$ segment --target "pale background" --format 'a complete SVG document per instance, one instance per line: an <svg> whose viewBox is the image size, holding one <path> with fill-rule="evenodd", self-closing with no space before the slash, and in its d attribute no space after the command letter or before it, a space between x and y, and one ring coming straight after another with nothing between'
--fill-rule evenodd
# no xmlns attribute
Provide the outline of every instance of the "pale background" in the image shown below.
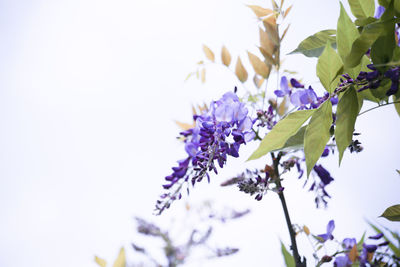
<svg viewBox="0 0 400 267"><path fill-rule="evenodd" d="M94 1L88 0L50 1L1 1L0 5L0 266L10 267L19 266L94 266L94 254L112 261L123 244L127 249L129 258L135 260L135 254L131 254L130 241L135 241L133 216L140 216L169 225L172 219L183 218L182 207L186 200L177 203L160 218L151 215L155 201L160 193L163 180L177 160L184 157L183 147L175 138L179 130L172 120L190 121L191 105L218 98L237 83L225 68L212 66L208 69L206 86L194 79L184 82L185 76L196 68L196 62L204 58L200 45L205 43L218 54L223 44L227 46L235 58L239 53L247 65L246 49L255 52L258 41L257 19L245 4L271 5L269 1L209 0ZM336 155L323 161L336 180L326 188L333 197L328 209L314 210L313 193L302 188L304 178L299 181L293 176L285 182L289 208L294 223L305 224L316 234L324 232L326 223L334 217L336 224L335 236L340 240L346 237L360 237L367 228L365 218L399 230L399 225L377 218L387 206L399 203L400 176L394 171L398 168L400 120L391 105L361 116L356 126L365 150L359 154L346 154L339 170ZM289 239L278 199L271 193L260 203L237 191L217 187L220 182L241 171L244 166L262 166L263 160L244 165L245 156L239 160L230 159L219 177L212 177L211 185L204 183L198 185L189 199L195 204L210 198L219 206L253 209L250 216L220 227L215 233L214 243L241 247L241 252L233 257L212 261L193 261L187 266L283 266L278 239L288 243ZM335 27L340 3L335 0L297 1L288 19L293 23L283 46L284 55L294 49L301 40L317 31ZM284 67L301 72L306 82L315 84L315 61L300 55L287 57ZM301 238L302 252L309 252L308 241ZM249 155L255 147L250 145L242 150L242 155Z"/></svg>

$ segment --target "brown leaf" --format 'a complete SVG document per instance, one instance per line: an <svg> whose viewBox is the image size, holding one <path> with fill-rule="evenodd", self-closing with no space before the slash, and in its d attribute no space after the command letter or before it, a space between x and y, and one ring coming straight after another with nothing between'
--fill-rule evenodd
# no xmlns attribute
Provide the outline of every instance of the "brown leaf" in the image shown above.
<svg viewBox="0 0 400 267"><path fill-rule="evenodd" d="M352 249L350 251L348 256L351 261L354 262L356 262L354 261L358 258L358 254L357 245L354 245Z"/></svg>
<svg viewBox="0 0 400 267"><path fill-rule="evenodd" d="M305 235L310 235L310 231L308 227L304 225L303 227L303 231L307 234Z"/></svg>
<svg viewBox="0 0 400 267"><path fill-rule="evenodd" d="M260 28L259 27L260 44L263 49L269 54L271 55L274 53L276 45L275 44L271 39L269 36L269 34L262 29Z"/></svg>
<svg viewBox="0 0 400 267"><path fill-rule="evenodd" d="M279 8L278 7L277 3L273 0L271 0L273 7L275 10Z"/></svg>
<svg viewBox="0 0 400 267"><path fill-rule="evenodd" d="M215 58L214 54L211 49L207 47L207 46L203 44L203 50L205 54L208 59L214 62Z"/></svg>
<svg viewBox="0 0 400 267"><path fill-rule="evenodd" d="M262 20L266 31L274 44L277 45L279 44L279 38L278 29L275 16L270 16Z"/></svg>
<svg viewBox="0 0 400 267"><path fill-rule="evenodd" d="M269 64L274 65L276 64L275 60L273 58L270 53L265 50L261 47L259 47L259 49L261 53L264 57L266 61L268 61Z"/></svg>
<svg viewBox="0 0 400 267"><path fill-rule="evenodd" d="M253 81L255 85L258 89L261 87L265 80L262 76L261 79L256 73L253 78Z"/></svg>
<svg viewBox="0 0 400 267"><path fill-rule="evenodd" d="M281 0L280 6L282 9L284 1L284 0Z"/></svg>
<svg viewBox="0 0 400 267"><path fill-rule="evenodd" d="M248 5L248 7L252 9L252 10L256 15L258 18L266 16L274 13L274 11L270 9L266 8L263 8L259 6L255 5Z"/></svg>
<svg viewBox="0 0 400 267"><path fill-rule="evenodd" d="M180 122L175 120L175 122L181 129L185 131L195 127L195 123L191 124Z"/></svg>
<svg viewBox="0 0 400 267"><path fill-rule="evenodd" d="M240 57L238 57L238 58L235 69L235 73L240 81L243 82L245 82L247 80L248 76L248 74L241 61Z"/></svg>
<svg viewBox="0 0 400 267"><path fill-rule="evenodd" d="M288 15L291 10L293 5L292 5L288 7L285 11L283 15L284 18Z"/></svg>
<svg viewBox="0 0 400 267"><path fill-rule="evenodd" d="M289 24L284 31L281 38L281 42L283 40L290 26L290 24Z"/></svg>
<svg viewBox="0 0 400 267"><path fill-rule="evenodd" d="M249 59L256 73L260 75L265 78L268 78L271 69L270 66L268 66L255 55L250 52L248 52Z"/></svg>
<svg viewBox="0 0 400 267"><path fill-rule="evenodd" d="M205 83L206 79L206 70L204 67L201 71L201 82L204 83Z"/></svg>
<svg viewBox="0 0 400 267"><path fill-rule="evenodd" d="M231 61L231 56L228 50L225 46L223 46L221 54L222 63L226 66L228 67L230 65Z"/></svg>
<svg viewBox="0 0 400 267"><path fill-rule="evenodd" d="M287 97L285 96L282 101L278 108L278 113L281 117L282 116L286 113L287 109L286 102L287 104Z"/></svg>

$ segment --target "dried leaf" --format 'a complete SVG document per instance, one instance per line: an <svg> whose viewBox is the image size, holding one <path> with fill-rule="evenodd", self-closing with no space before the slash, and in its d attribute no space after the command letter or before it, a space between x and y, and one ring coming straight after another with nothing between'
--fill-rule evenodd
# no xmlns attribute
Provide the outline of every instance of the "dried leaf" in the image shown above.
<svg viewBox="0 0 400 267"><path fill-rule="evenodd" d="M247 80L248 76L248 74L241 61L240 57L238 57L238 58L235 69L235 73L240 81L243 82L245 82Z"/></svg>
<svg viewBox="0 0 400 267"><path fill-rule="evenodd" d="M264 51L268 53L270 55L274 54L276 45L271 39L268 34L268 33L263 30L264 29L259 28L260 44Z"/></svg>
<svg viewBox="0 0 400 267"><path fill-rule="evenodd" d="M225 46L223 46L221 54L222 63L226 66L228 67L230 65L231 61L231 56L228 50Z"/></svg>
<svg viewBox="0 0 400 267"><path fill-rule="evenodd" d="M276 20L275 16L270 16L264 19L263 18L263 23L266 30L266 31L271 39L274 43L276 45L278 45L279 41L278 26L277 28Z"/></svg>
<svg viewBox="0 0 400 267"><path fill-rule="evenodd" d="M291 24L289 24L284 31L280 40L281 40L281 43L284 38Z"/></svg>
<svg viewBox="0 0 400 267"><path fill-rule="evenodd" d="M256 73L253 78L253 81L255 85L258 89L261 87L265 80L262 76L261 79Z"/></svg>
<svg viewBox="0 0 400 267"><path fill-rule="evenodd" d="M351 261L354 262L356 262L354 261L358 258L358 254L357 247L355 244L352 249L350 251L348 256Z"/></svg>
<svg viewBox="0 0 400 267"><path fill-rule="evenodd" d="M303 227L303 231L307 234L305 235L310 235L310 231L308 227L304 225Z"/></svg>
<svg viewBox="0 0 400 267"><path fill-rule="evenodd" d="M282 101L278 108L278 113L281 117L282 116L286 113L287 109L286 102L287 104L287 97L285 96Z"/></svg>
<svg viewBox="0 0 400 267"><path fill-rule="evenodd" d="M280 6L282 9L284 1L284 0L281 0Z"/></svg>
<svg viewBox="0 0 400 267"><path fill-rule="evenodd" d="M175 122L181 129L185 131L195 127L195 124L194 123L192 124L180 122L175 120Z"/></svg>
<svg viewBox="0 0 400 267"><path fill-rule="evenodd" d="M292 5L288 7L285 11L283 16L284 18L288 15L291 10L293 5Z"/></svg>
<svg viewBox="0 0 400 267"><path fill-rule="evenodd" d="M210 48L205 45L203 45L203 50L205 54L208 59L214 62L215 58L214 54Z"/></svg>
<svg viewBox="0 0 400 267"><path fill-rule="evenodd" d="M249 59L256 73L260 75L265 78L269 78L268 77L270 73L271 67L266 65L264 62L255 55L250 52L248 52Z"/></svg>
<svg viewBox="0 0 400 267"><path fill-rule="evenodd" d="M201 71L201 82L204 83L205 83L206 79L206 70L204 67Z"/></svg>
<svg viewBox="0 0 400 267"><path fill-rule="evenodd" d="M264 57L267 62L272 65L276 65L276 61L275 60L270 53L269 53L261 47L259 47L259 49L261 53Z"/></svg>
<svg viewBox="0 0 400 267"><path fill-rule="evenodd" d="M266 16L274 13L274 11L270 9L266 8L263 8L259 6L255 5L248 5L248 7L252 9L252 10L258 18Z"/></svg>
<svg viewBox="0 0 400 267"><path fill-rule="evenodd" d="M274 9L277 10L279 8L276 2L274 1L276 0L271 0L272 4Z"/></svg>

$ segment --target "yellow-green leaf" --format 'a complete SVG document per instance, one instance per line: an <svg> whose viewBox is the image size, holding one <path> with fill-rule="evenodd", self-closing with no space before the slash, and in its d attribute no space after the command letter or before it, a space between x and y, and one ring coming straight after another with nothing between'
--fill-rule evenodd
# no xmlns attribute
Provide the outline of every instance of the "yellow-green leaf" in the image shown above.
<svg viewBox="0 0 400 267"><path fill-rule="evenodd" d="M326 45L327 41L330 41L334 49L335 47L336 49L336 30L323 30L313 35L308 37L299 44L297 48L293 51L288 54L290 54L301 53L308 57L319 57L323 51Z"/></svg>
<svg viewBox="0 0 400 267"><path fill-rule="evenodd" d="M231 56L228 50L225 46L223 46L221 54L222 63L226 66L229 66L231 62Z"/></svg>
<svg viewBox="0 0 400 267"><path fill-rule="evenodd" d="M342 69L343 65L339 55L336 52L331 46L330 42L328 41L323 52L318 60L317 67L317 75L325 89L330 93L335 89L335 85L331 86L335 78L340 75L339 71Z"/></svg>
<svg viewBox="0 0 400 267"><path fill-rule="evenodd" d="M248 5L249 8L255 13L258 18L263 17L274 13L274 11L270 9L261 7L256 5Z"/></svg>
<svg viewBox="0 0 400 267"><path fill-rule="evenodd" d="M259 146L253 153L248 160L253 160L261 157L268 153L268 152L282 148L290 137L296 134L301 126L311 117L315 110L302 110L291 113L286 117L278 122L268 134L264 137Z"/></svg>
<svg viewBox="0 0 400 267"><path fill-rule="evenodd" d="M106 267L107 263L104 259L98 258L100 257L95 256L95 261L98 265L102 267Z"/></svg>
<svg viewBox="0 0 400 267"><path fill-rule="evenodd" d="M126 259L125 252L124 248L121 248L118 256L113 265L113 267L126 267Z"/></svg>
<svg viewBox="0 0 400 267"><path fill-rule="evenodd" d="M307 177L311 171L315 164L321 156L324 150L326 145L330 138L330 128L332 124L332 106L331 101L327 100L314 112L308 125L305 132L304 141L304 150L306 162L307 170Z"/></svg>
<svg viewBox="0 0 400 267"><path fill-rule="evenodd" d="M268 78L271 68L268 66L255 55L250 52L248 52L249 59L256 73L260 75L265 78Z"/></svg>
<svg viewBox="0 0 400 267"><path fill-rule="evenodd" d="M348 0L349 3L351 11L355 17L360 18L372 17L374 16L375 8L375 1L373 0Z"/></svg>
<svg viewBox="0 0 400 267"><path fill-rule="evenodd" d="M400 204L389 207L389 208L386 209L380 217L383 217L391 221L400 221Z"/></svg>
<svg viewBox="0 0 400 267"><path fill-rule="evenodd" d="M241 82L245 82L247 80L248 76L248 74L241 61L240 57L239 56L238 58L235 69L235 73L238 78Z"/></svg>
<svg viewBox="0 0 400 267"><path fill-rule="evenodd" d="M205 45L203 45L203 50L206 56L209 60L214 62L215 58L214 54L210 48Z"/></svg>
<svg viewBox="0 0 400 267"><path fill-rule="evenodd" d="M350 145L354 131L354 127L359 110L359 106L357 97L355 89L353 87L349 87L339 101L337 108L337 114L335 134L335 138L336 142L339 152L339 165L340 165L345 149Z"/></svg>
<svg viewBox="0 0 400 267"><path fill-rule="evenodd" d="M294 258L288 251L285 246L281 240L281 251L284 258L285 263L286 267L295 267L295 262Z"/></svg>

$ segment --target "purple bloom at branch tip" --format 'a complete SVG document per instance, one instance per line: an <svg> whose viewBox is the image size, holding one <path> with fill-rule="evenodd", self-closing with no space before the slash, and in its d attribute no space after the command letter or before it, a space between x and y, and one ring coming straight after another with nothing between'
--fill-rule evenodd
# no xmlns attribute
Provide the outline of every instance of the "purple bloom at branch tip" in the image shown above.
<svg viewBox="0 0 400 267"><path fill-rule="evenodd" d="M291 78L290 82L292 86L292 87L299 88L304 88L304 85L300 83L300 82L293 78Z"/></svg>
<svg viewBox="0 0 400 267"><path fill-rule="evenodd" d="M335 225L334 220L330 220L327 226L327 229L325 234L321 234L317 236L320 237L323 241L321 242L324 242L328 240L333 240L334 237L333 237L332 233L335 227Z"/></svg>
<svg viewBox="0 0 400 267"><path fill-rule="evenodd" d="M346 238L342 241L342 245L344 248L349 250L353 248L357 243L355 238Z"/></svg>
<svg viewBox="0 0 400 267"><path fill-rule="evenodd" d="M282 97L289 94L290 96L291 91L288 85L287 77L286 76L282 76L281 78L280 85L280 90L275 90L274 92L277 97Z"/></svg>

